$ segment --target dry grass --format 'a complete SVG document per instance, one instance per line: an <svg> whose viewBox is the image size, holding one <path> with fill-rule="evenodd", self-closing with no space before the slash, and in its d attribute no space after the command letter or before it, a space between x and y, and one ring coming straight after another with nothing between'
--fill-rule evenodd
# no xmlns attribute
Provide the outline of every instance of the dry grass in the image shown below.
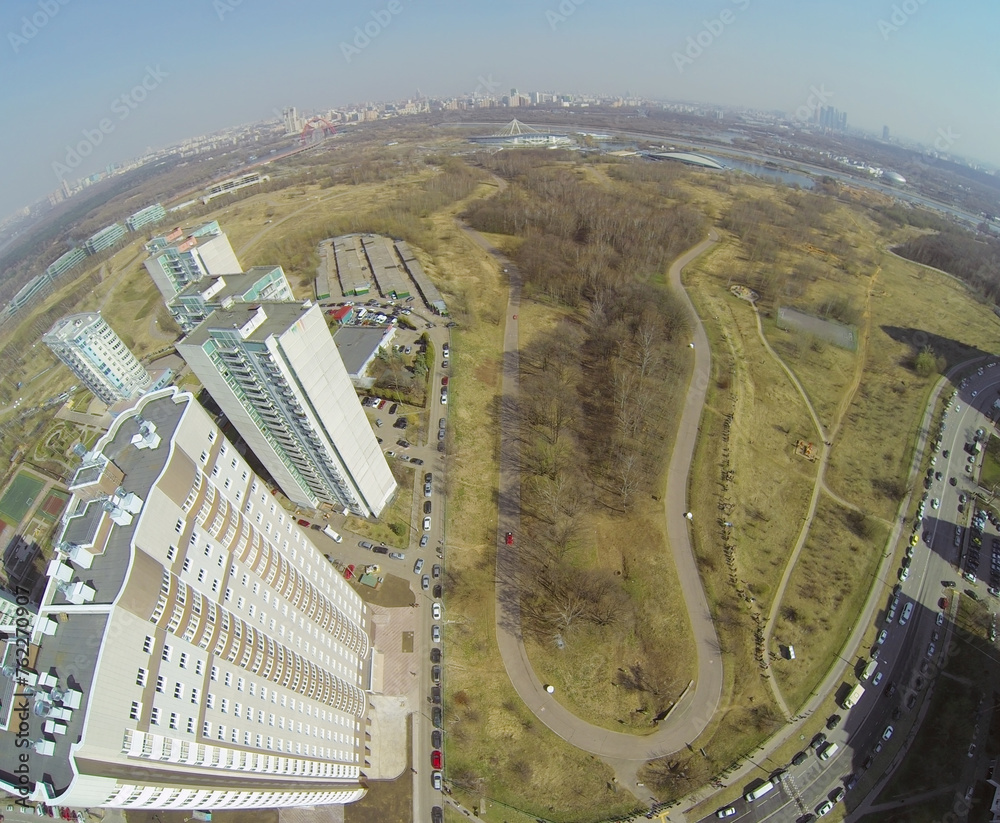
<svg viewBox="0 0 1000 823"><path fill-rule="evenodd" d="M869 534L860 534L855 514L838 505L824 495L820 499L808 538L791 573L773 633L770 651L776 656L771 666L786 703L793 712L802 705L826 675L838 656L867 600L889 531L883 524L870 523ZM794 645L796 658L789 661L781 656L779 646Z"/></svg>
<svg viewBox="0 0 1000 823"><path fill-rule="evenodd" d="M885 519L893 516L898 498L886 495L883 482L903 480L908 472L914 434L934 379L921 379L908 366L923 345L929 345L951 365L971 357L1000 350L1000 320L956 280L886 254L872 299L872 337L864 376L859 393L848 412L826 475L828 486L839 495Z"/></svg>
<svg viewBox="0 0 1000 823"><path fill-rule="evenodd" d="M433 257L420 260L445 294L458 325L452 332L451 376L449 403L450 439L447 479L447 572L445 584L447 608L455 623L446 627L448 691L445 716L448 776L456 794L470 808L484 798L554 820L593 820L631 808L635 798L617 796L611 783L612 772L603 763L560 740L529 714L510 685L497 649L494 628L494 551L497 524L498 434L496 415L499 389L503 310L507 296L495 263L456 228L451 215L459 211L458 206L430 219L440 249ZM493 805L484 811L488 820L508 819L509 809Z"/></svg>

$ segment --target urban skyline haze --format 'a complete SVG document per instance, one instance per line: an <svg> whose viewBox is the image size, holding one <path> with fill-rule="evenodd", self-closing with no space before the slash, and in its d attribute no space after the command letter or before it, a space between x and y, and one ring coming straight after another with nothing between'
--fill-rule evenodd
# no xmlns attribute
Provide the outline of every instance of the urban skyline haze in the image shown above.
<svg viewBox="0 0 1000 823"><path fill-rule="evenodd" d="M417 95L448 97L479 90L499 94L511 89L619 95L797 112L819 88L830 105L849 114L848 124L879 134L886 124L892 134L939 147L944 133L948 152L1000 166L1000 152L992 138L1000 128L1000 112L991 104L1000 66L991 56L991 36L1000 26L1000 6L980 0L959 7L934 0L865 3L860 0L820 0L806 5L785 0L717 0L695 4L641 0L509 0L503 3L391 0L357 3L298 0L280 4L258 0L178 0L167 8L108 0L96 7L76 0L39 0L5 4L0 13L2 31L0 104L11 116L0 140L5 168L0 215L6 215L58 188L68 149L88 134L100 136L90 157L65 176L70 181L145 152L228 127L273 117L287 106L316 111L368 100L398 100Z"/></svg>

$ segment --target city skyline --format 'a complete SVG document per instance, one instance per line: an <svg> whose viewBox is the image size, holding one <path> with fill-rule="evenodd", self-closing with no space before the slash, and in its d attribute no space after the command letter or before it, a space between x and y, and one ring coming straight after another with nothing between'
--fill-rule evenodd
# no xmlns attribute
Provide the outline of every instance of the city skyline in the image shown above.
<svg viewBox="0 0 1000 823"><path fill-rule="evenodd" d="M1000 116L984 103L1000 69L985 60L1000 10L982 2L962 9L915 0L871 6L852 0L849 7L826 0L801 8L788 1L726 0L692 9L633 2L624 7L599 0L467 5L458 12L440 2L421 7L404 0L387 0L368 9L303 0L290 7L217 0L213 3L182 0L170 14L110 1L99 9L53 0L4 8L0 17L7 44L0 61L8 80L0 91L0 101L20 115L2 139L8 183L0 197L0 214L10 214L74 179L146 152L238 124L280 117L283 107L320 111L358 100L397 100L418 94L444 97L475 92L501 94L512 88L692 101L796 113L820 88L824 104L849 113L850 126L912 139L943 150L1000 165L1000 154L990 140ZM69 151L83 139L90 155L76 162Z"/></svg>

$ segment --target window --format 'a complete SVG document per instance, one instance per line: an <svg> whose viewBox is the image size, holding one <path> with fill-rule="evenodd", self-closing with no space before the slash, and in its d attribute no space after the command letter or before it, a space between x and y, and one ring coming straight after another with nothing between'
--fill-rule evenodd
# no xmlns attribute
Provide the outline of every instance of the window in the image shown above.
<svg viewBox="0 0 1000 823"><path fill-rule="evenodd" d="M202 675L204 670L204 660L198 659L195 664L195 671L197 675Z"/></svg>
<svg viewBox="0 0 1000 823"><path fill-rule="evenodd" d="M162 675L158 675L157 678L155 690L159 693L163 693L164 691L165 679Z"/></svg>
<svg viewBox="0 0 1000 823"><path fill-rule="evenodd" d="M178 717L176 713L172 712L171 711L168 724L169 728L173 730L177 730L177 721Z"/></svg>
<svg viewBox="0 0 1000 823"><path fill-rule="evenodd" d="M143 653L149 654L153 645L154 640L153 637L147 635L144 640L143 647Z"/></svg>
<svg viewBox="0 0 1000 823"><path fill-rule="evenodd" d="M222 698L220 702L220 711L223 713L228 713L228 708L229 702L227 698Z"/></svg>
<svg viewBox="0 0 1000 823"><path fill-rule="evenodd" d="M132 701L129 716L130 720L138 720L141 713L141 708L142 704L136 701Z"/></svg>
<svg viewBox="0 0 1000 823"><path fill-rule="evenodd" d="M192 734L194 733L194 722L195 722L193 717L188 717L187 720L186 729L187 733Z"/></svg>
<svg viewBox="0 0 1000 823"><path fill-rule="evenodd" d="M206 738L211 736L212 724L210 721L203 721L203 734Z"/></svg>
<svg viewBox="0 0 1000 823"><path fill-rule="evenodd" d="M178 550L178 546L171 545L168 549L167 553L167 557L168 561L173 561L175 557Z"/></svg>
<svg viewBox="0 0 1000 823"><path fill-rule="evenodd" d="M175 532L180 534L183 530L184 526L184 519L178 519L175 524Z"/></svg>
<svg viewBox="0 0 1000 823"><path fill-rule="evenodd" d="M231 672L226 672L224 676L224 682L227 687L232 685L232 676Z"/></svg>
<svg viewBox="0 0 1000 823"><path fill-rule="evenodd" d="M136 681L136 685L143 687L145 687L148 675L148 671L144 668L140 667L137 672Z"/></svg>
<svg viewBox="0 0 1000 823"><path fill-rule="evenodd" d="M199 705L200 690L197 688L191 688L191 697L190 701L192 704Z"/></svg>
<svg viewBox="0 0 1000 823"><path fill-rule="evenodd" d="M191 566L191 557L186 557L182 565L183 571L189 571Z"/></svg>
<svg viewBox="0 0 1000 823"><path fill-rule="evenodd" d="M210 678L213 682L218 680L218 675L219 671L217 666L211 666Z"/></svg>
<svg viewBox="0 0 1000 823"><path fill-rule="evenodd" d="M214 430L210 430L208 434L208 438L210 443L214 441L216 437L216 433Z"/></svg>
<svg viewBox="0 0 1000 823"><path fill-rule="evenodd" d="M182 669L187 668L188 658L188 654L181 651L179 664Z"/></svg>
<svg viewBox="0 0 1000 823"><path fill-rule="evenodd" d="M172 647L169 645L164 645L161 655L161 659L166 662L171 661L172 657Z"/></svg>
<svg viewBox="0 0 1000 823"><path fill-rule="evenodd" d="M211 557L212 553L212 548L211 544L206 544L205 548L204 549L204 555L207 557Z"/></svg>
<svg viewBox="0 0 1000 823"><path fill-rule="evenodd" d="M203 451L200 456L200 462L203 464L207 463L207 462L209 455L207 451Z"/></svg>
<svg viewBox="0 0 1000 823"><path fill-rule="evenodd" d="M237 690L239 691L243 691L244 689L244 682L245 682L243 677L239 677L237 681Z"/></svg>
<svg viewBox="0 0 1000 823"><path fill-rule="evenodd" d="M215 694L210 692L206 697L206 707L209 709L214 709L215 701Z"/></svg>
<svg viewBox="0 0 1000 823"><path fill-rule="evenodd" d="M153 707L151 711L150 722L153 725L159 725L159 717L160 711L158 707Z"/></svg>

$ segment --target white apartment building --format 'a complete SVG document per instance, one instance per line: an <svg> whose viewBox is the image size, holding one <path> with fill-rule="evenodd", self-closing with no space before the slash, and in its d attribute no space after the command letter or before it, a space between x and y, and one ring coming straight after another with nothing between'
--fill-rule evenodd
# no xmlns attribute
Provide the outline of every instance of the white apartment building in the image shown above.
<svg viewBox="0 0 1000 823"><path fill-rule="evenodd" d="M101 401L110 406L138 395L150 385L152 379L139 361L98 313L80 313L61 318L41 339Z"/></svg>
<svg viewBox="0 0 1000 823"><path fill-rule="evenodd" d="M47 804L87 808L218 810L348 803L363 797L372 648L365 604L284 510L190 394L171 388L148 394L116 419L77 471L29 650L20 652L13 636L0 644L4 676L0 676L0 789Z"/></svg>
<svg viewBox="0 0 1000 823"><path fill-rule="evenodd" d="M304 507L346 507L359 516L378 515L394 495L396 484L318 305L307 302L236 303L216 311L175 347L289 499Z"/></svg>
<svg viewBox="0 0 1000 823"><path fill-rule="evenodd" d="M150 255L143 264L167 303L171 300L190 283L198 281L205 277L241 273L242 269L227 237L215 220L199 226L185 229L176 228L164 235L153 238L145 247Z"/></svg>

